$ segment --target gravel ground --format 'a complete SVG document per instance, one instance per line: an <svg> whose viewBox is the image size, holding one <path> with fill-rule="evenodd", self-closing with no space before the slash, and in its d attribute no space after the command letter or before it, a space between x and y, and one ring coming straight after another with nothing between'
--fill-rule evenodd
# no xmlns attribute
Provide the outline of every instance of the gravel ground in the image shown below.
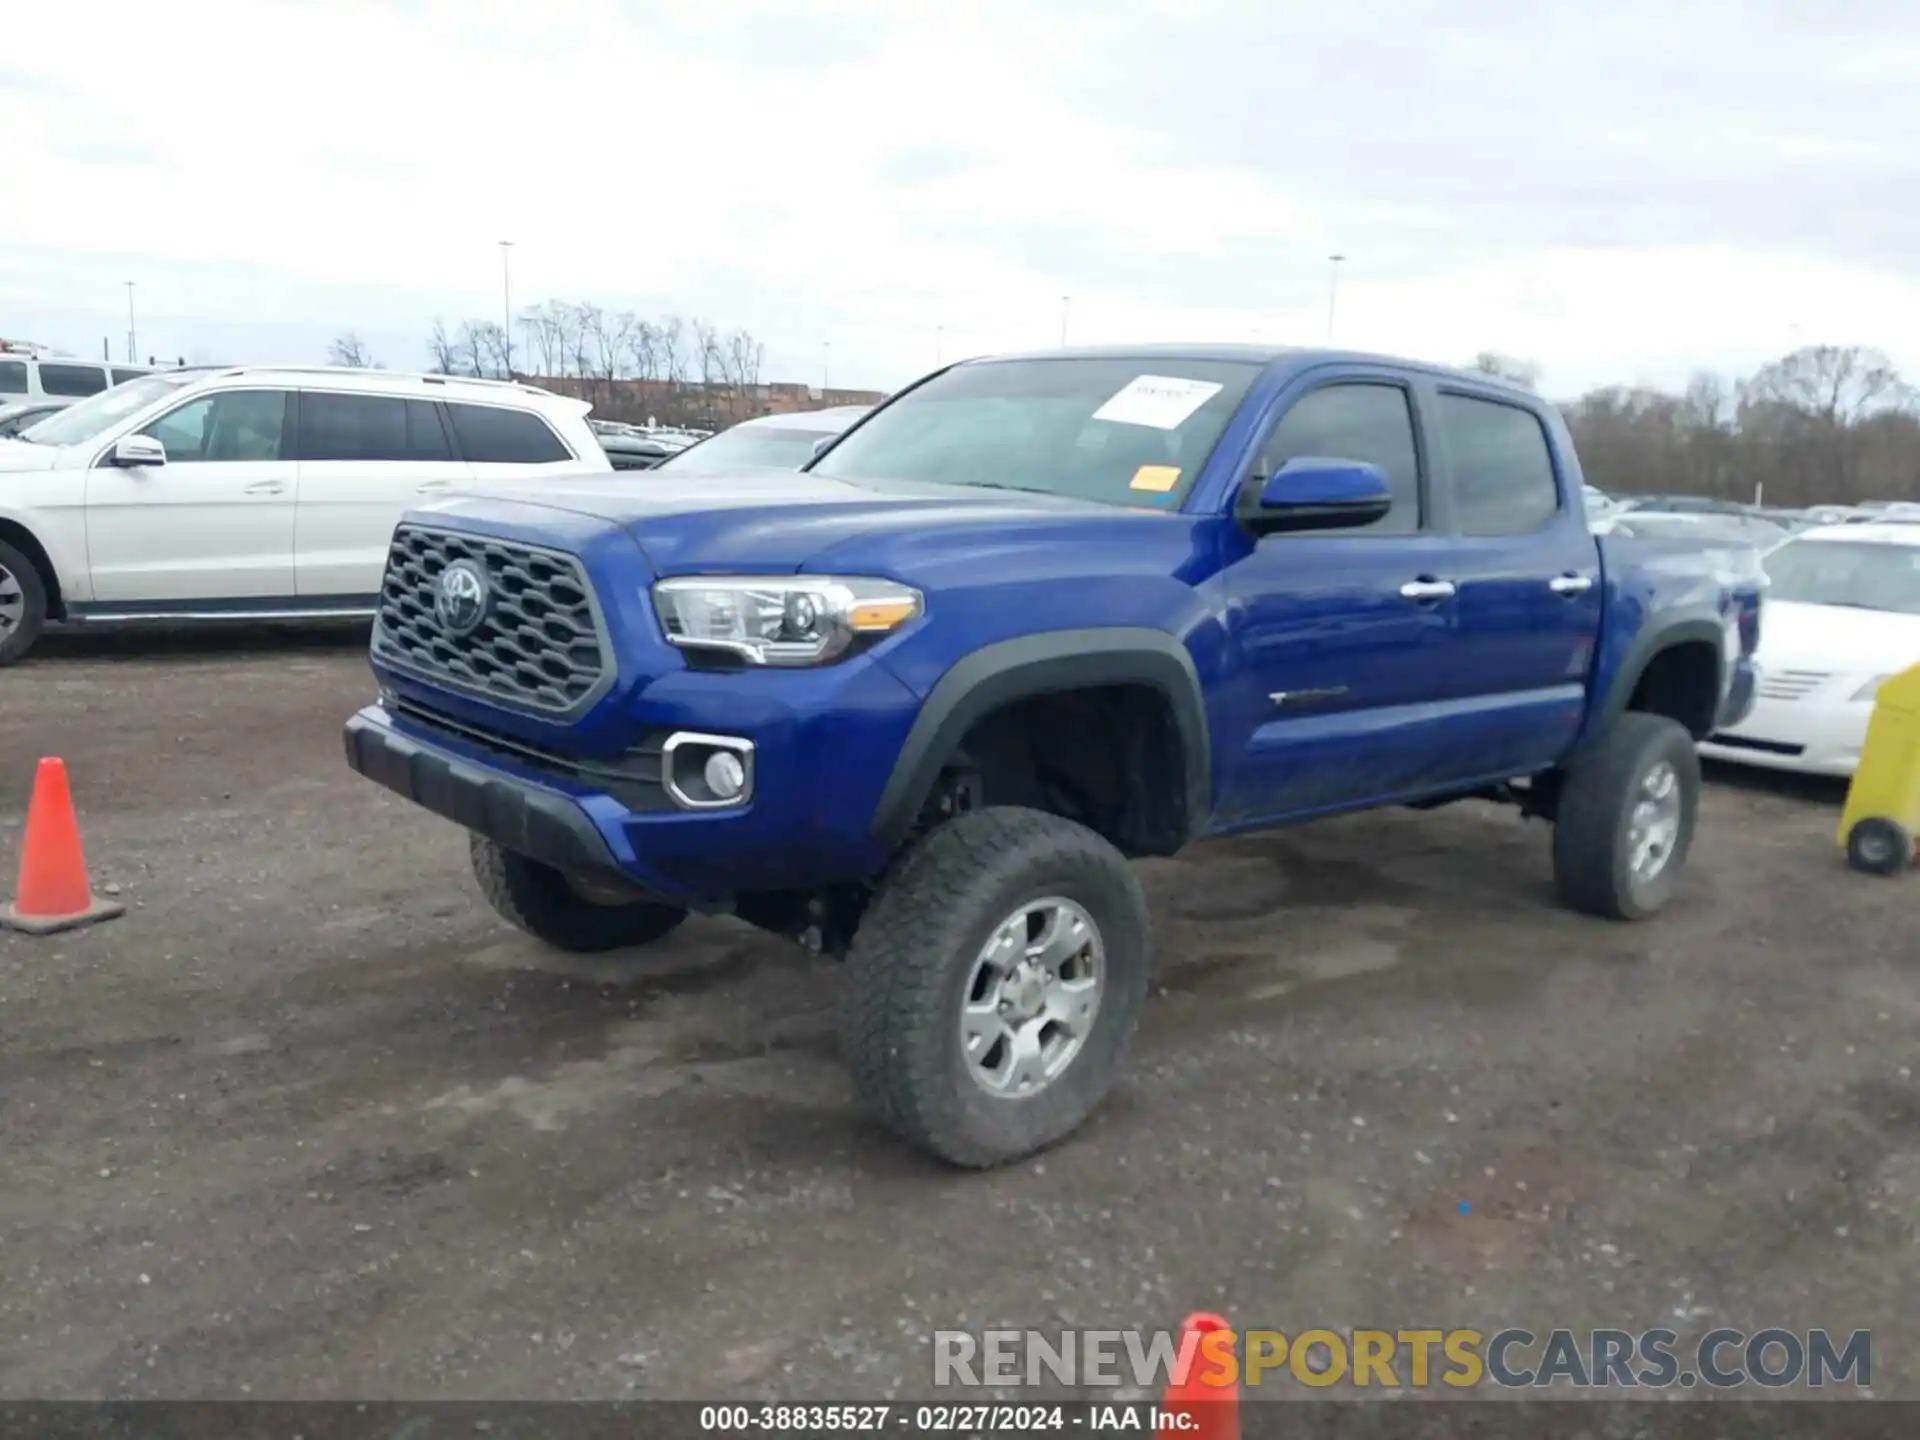
<svg viewBox="0 0 1920 1440"><path fill-rule="evenodd" d="M551 957L495 920L469 882L461 833L346 771L339 722L371 692L358 638L70 639L0 676L0 856L9 888L33 761L49 752L69 762L96 888L117 887L125 917L66 937L0 942L0 1397L871 1397L928 1393L933 1328L999 1326L1166 1327L1192 1308L1222 1309L1245 1326L1744 1327L1875 1329L1875 1393L1913 1398L1920 1204L1920 1002L1914 885L1850 875L1833 846L1837 791L1715 775L1685 891L1666 917L1637 927L1584 920L1555 907L1543 828L1486 806L1381 813L1197 849L1150 867L1161 975L1123 1085L1082 1134L1044 1158L992 1174L951 1174L900 1148L859 1114L833 1051L837 967L726 921L694 921L645 958L582 963Z"/></svg>

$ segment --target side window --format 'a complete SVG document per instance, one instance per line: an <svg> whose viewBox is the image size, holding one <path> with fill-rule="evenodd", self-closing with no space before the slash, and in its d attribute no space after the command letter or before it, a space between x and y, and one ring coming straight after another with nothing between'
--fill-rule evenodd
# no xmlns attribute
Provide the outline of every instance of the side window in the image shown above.
<svg viewBox="0 0 1920 1440"><path fill-rule="evenodd" d="M111 370L112 384L117 385L139 378L150 372L145 370L115 368Z"/></svg>
<svg viewBox="0 0 1920 1440"><path fill-rule="evenodd" d="M283 438L287 393L275 391L232 391L203 396L179 407L149 424L141 433L157 438L166 448L169 463L277 461L285 457Z"/></svg>
<svg viewBox="0 0 1920 1440"><path fill-rule="evenodd" d="M1560 509L1559 493L1547 437L1538 417L1523 407L1461 395L1441 394L1438 413L1452 477L1455 512L1463 534L1489 536L1528 534L1545 526Z"/></svg>
<svg viewBox="0 0 1920 1440"><path fill-rule="evenodd" d="M109 387L106 372L100 365L51 363L42 361L39 366L42 391L48 395L72 397L91 396Z"/></svg>
<svg viewBox="0 0 1920 1440"><path fill-rule="evenodd" d="M24 361L0 360L0 394L20 395L28 393L28 377L27 366Z"/></svg>
<svg viewBox="0 0 1920 1440"><path fill-rule="evenodd" d="M300 459L308 461L382 461L443 460L451 458L444 436L430 405L397 397L383 397L307 390L301 396Z"/></svg>
<svg viewBox="0 0 1920 1440"><path fill-rule="evenodd" d="M1290 458L1315 457L1371 463L1386 475L1393 493L1392 507L1384 518L1359 530L1314 532L1325 536L1345 533L1410 534L1419 530L1421 519L1418 458L1409 395L1399 386L1377 383L1337 383L1307 393L1281 418L1263 446L1257 466L1258 474L1270 475Z"/></svg>
<svg viewBox="0 0 1920 1440"><path fill-rule="evenodd" d="M451 403L447 406L463 458L471 464L539 464L569 461L574 458L542 418L530 412L491 406Z"/></svg>

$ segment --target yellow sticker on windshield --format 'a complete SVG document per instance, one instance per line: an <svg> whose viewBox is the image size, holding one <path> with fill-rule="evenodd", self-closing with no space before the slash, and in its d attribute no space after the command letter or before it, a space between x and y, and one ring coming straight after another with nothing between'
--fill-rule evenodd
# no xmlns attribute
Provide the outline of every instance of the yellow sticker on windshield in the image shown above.
<svg viewBox="0 0 1920 1440"><path fill-rule="evenodd" d="M1178 482L1182 472L1180 467L1147 464L1137 469L1130 483L1130 489L1158 493L1170 492Z"/></svg>

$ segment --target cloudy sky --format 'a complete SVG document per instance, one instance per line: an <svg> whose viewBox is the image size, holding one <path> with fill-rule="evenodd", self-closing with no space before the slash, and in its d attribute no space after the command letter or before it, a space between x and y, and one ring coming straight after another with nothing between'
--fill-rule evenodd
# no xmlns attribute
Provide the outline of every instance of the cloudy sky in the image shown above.
<svg viewBox="0 0 1920 1440"><path fill-rule="evenodd" d="M1696 366L1739 372L1800 342L1870 343L1920 375L1920 12L1901 0L1613 0L1609 3L1377 0L1345 7L1291 0L970 0L963 5L837 0L457 0L106 0L10 6L0 47L0 335L124 355L128 279L133 281L139 351L206 359L323 359L330 336L353 327L389 367L421 366L432 319L499 316L505 238L516 305L556 296L751 327L768 344L767 377L890 387L956 354L1058 344L1063 316L1074 342L1199 338L1321 344L1329 335L1329 255L1343 253L1332 331L1339 343L1450 361L1490 348L1537 360L1554 394L1598 383L1675 382Z"/></svg>

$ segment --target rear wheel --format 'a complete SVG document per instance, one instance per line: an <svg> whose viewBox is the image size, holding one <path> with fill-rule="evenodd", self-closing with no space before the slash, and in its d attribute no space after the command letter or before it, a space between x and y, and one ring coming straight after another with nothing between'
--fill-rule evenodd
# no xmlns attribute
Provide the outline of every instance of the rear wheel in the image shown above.
<svg viewBox="0 0 1920 1440"><path fill-rule="evenodd" d="M40 635L46 619L47 599L45 584L37 568L29 558L13 546L0 541L0 665L11 663L24 655Z"/></svg>
<svg viewBox="0 0 1920 1440"><path fill-rule="evenodd" d="M1852 827L1847 838L1847 859L1855 869L1874 875L1891 876L1901 873L1911 864L1914 856L1914 838L1904 827L1891 820L1870 818L1861 820Z"/></svg>
<svg viewBox="0 0 1920 1440"><path fill-rule="evenodd" d="M470 855L475 876L490 905L505 919L549 945L576 953L596 953L648 944L667 935L685 919L687 913L677 906L635 900L617 888L576 877L506 849L478 833L470 835Z"/></svg>
<svg viewBox="0 0 1920 1440"><path fill-rule="evenodd" d="M1617 717L1569 766L1559 794L1553 849L1556 880L1564 902L1578 911L1610 918L1641 919L1663 908L1676 889L1694 834L1701 780L1693 737L1680 724L1663 716L1630 711Z"/></svg>
<svg viewBox="0 0 1920 1440"><path fill-rule="evenodd" d="M938 827L906 856L867 909L849 952L843 989L842 1044L859 1093L889 1128L912 1143L960 1166L985 1167L1006 1163L1052 1144L1078 1128L1110 1090L1146 997L1151 953L1148 911L1138 881L1120 852L1084 826L1045 813L1008 807L966 813Z"/></svg>

